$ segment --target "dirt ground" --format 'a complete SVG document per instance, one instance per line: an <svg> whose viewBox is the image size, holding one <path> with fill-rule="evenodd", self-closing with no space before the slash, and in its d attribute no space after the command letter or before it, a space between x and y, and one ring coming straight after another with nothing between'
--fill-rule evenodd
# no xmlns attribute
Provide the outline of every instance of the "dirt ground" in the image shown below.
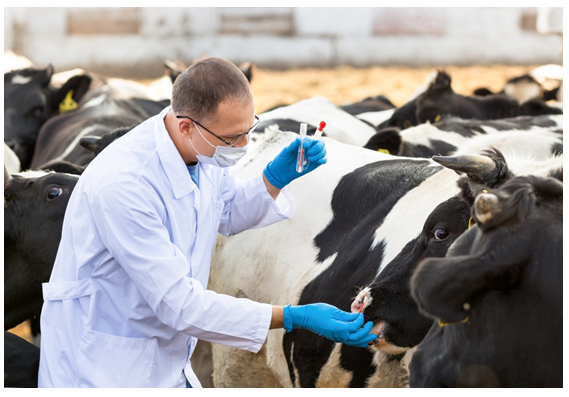
<svg viewBox="0 0 569 397"><path fill-rule="evenodd" d="M516 66L496 65L466 67L450 66L435 68L379 67L360 69L344 66L331 69L299 69L284 71L275 71L258 68L254 69L251 85L256 99L256 109L257 115L277 105L289 104L318 95L326 97L338 105L359 101L369 96L384 95L396 106L402 106L416 89L424 84L427 76L438 69L444 69L450 74L454 91L463 95L471 95L476 88L485 87L495 92L500 91L508 79L527 73L538 66ZM10 331L30 341L31 337L28 324L24 323Z"/></svg>

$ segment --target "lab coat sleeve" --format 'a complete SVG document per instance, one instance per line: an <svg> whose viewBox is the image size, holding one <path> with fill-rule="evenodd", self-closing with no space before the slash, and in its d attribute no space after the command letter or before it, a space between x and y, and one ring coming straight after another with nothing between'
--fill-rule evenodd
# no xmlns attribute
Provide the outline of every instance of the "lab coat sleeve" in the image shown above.
<svg viewBox="0 0 569 397"><path fill-rule="evenodd" d="M232 170L226 176L228 181L224 181L224 187L222 197L224 205L218 232L226 236L236 234L248 229L259 228L267 226L282 220L289 219L294 213L296 209L294 198L288 192L287 188L283 188L275 201L268 192L261 172L251 178L241 181L234 175Z"/></svg>
<svg viewBox="0 0 569 397"><path fill-rule="evenodd" d="M187 277L189 266L187 259L180 249L170 241L169 233L162 221L164 209L160 198L145 181L123 181L103 186L95 196L89 198L96 225L104 244L128 275L161 322L173 328L203 340L226 345L253 352L259 350L267 336L272 313L271 305L240 299L206 290L197 280Z"/></svg>

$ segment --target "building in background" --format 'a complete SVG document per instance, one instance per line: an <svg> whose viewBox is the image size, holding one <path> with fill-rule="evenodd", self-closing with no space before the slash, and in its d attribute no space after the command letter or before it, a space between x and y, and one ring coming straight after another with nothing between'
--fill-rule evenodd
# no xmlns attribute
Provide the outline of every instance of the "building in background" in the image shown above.
<svg viewBox="0 0 569 397"><path fill-rule="evenodd" d="M296 67L331 67L341 65L360 67L399 65L418 66L511 64L513 65L562 64L560 35L538 32L538 7L424 8L405 7L309 8L284 7L146 8L97 8L75 7L27 8L4 8L4 48L26 56L39 65L53 64L57 71L78 67L101 73L143 78L155 77L163 73L163 59L178 60L187 64L203 56L219 56L237 63L249 61L266 68L284 69ZM562 7L548 9L540 21L546 19L550 30L562 30Z"/></svg>

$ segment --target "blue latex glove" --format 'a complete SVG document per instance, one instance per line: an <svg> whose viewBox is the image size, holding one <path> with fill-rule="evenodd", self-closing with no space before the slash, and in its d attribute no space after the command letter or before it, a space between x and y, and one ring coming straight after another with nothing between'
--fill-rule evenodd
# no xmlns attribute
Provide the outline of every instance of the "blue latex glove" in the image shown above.
<svg viewBox="0 0 569 397"><path fill-rule="evenodd" d="M264 174L269 182L274 186L280 189L287 185L295 179L312 171L321 165L326 163L326 152L324 142L307 137L305 137L303 146L306 151L307 158L309 162L307 169L301 173L296 172L297 153L300 146L300 138L295 139L292 143L281 151L272 161L268 163L264 170Z"/></svg>
<svg viewBox="0 0 569 397"><path fill-rule="evenodd" d="M283 321L285 330L288 332L294 329L307 329L317 334L328 338L335 342L358 347L367 347L368 343L376 339L377 335L369 334L374 324L370 321L364 325L364 320L363 313L353 313L345 312L331 305L324 303L316 303L307 305L295 306L285 306L283 313Z"/></svg>

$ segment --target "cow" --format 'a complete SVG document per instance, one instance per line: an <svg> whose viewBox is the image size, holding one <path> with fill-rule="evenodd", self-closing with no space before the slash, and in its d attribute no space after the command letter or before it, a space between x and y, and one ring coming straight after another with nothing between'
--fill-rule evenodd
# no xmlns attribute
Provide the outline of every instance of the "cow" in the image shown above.
<svg viewBox="0 0 569 397"><path fill-rule="evenodd" d="M445 254L449 243L468 227L469 207L459 200L458 174L430 159L420 158L404 158L382 154L324 138L329 158L326 166L292 183L289 188L297 203L297 213L289 220L258 231L249 231L230 237L219 236L214 249L209 287L218 292L275 304L304 304L323 301L349 311L362 286L370 284L387 264L403 260L417 260L432 251L441 256ZM330 386L337 387L406 386L407 350L418 343L398 346L379 352L336 344L320 336L299 329L286 334L281 329L270 332L265 345L257 355L217 345L212 346L214 365L214 383L217 387ZM291 133L265 133L265 137L257 142L253 152L237 165L236 174L243 179L254 174L295 136ZM451 201L443 215L457 225L438 224L437 207L447 201ZM374 320L373 305L365 311L367 317ZM427 330L433 320L423 319ZM423 228L426 239L417 239Z"/></svg>
<svg viewBox="0 0 569 397"><path fill-rule="evenodd" d="M259 116L260 122L254 131L262 131L269 125L276 124L281 130L292 131L298 131L297 126L299 127L300 123L305 123L310 127L308 132L309 134L319 125L320 121L325 121L327 125L324 131L325 135L338 141L362 147L377 131L373 125L366 121L350 114L331 102L329 99L321 96L316 96L311 98L302 100L291 105L277 108L273 110L262 113Z"/></svg>
<svg viewBox="0 0 569 397"><path fill-rule="evenodd" d="M498 189L479 194L474 201L472 214L477 224L463 234L451 247L445 258L430 258L421 262L411 280L411 293L421 312L435 321L424 339L417 348L410 363L410 386L415 387L563 387L563 183L556 179L530 175L511 179Z"/></svg>
<svg viewBox="0 0 569 397"><path fill-rule="evenodd" d="M29 168L33 154L36 138L42 125L50 118L68 109L78 103L89 89L92 81L91 76L83 74L73 76L59 88L55 88L50 84L54 68L50 65L45 68L30 67L30 68L14 70L4 74L4 141L16 154L20 160L22 169Z"/></svg>
<svg viewBox="0 0 569 397"><path fill-rule="evenodd" d="M40 353L40 349L24 339L7 331L4 331L4 388L37 388L38 384L38 377Z"/></svg>
<svg viewBox="0 0 569 397"><path fill-rule="evenodd" d="M551 138L551 152L562 152L563 115L541 115L539 116L523 116L494 120L463 119L452 117L432 124L429 122L402 130L396 127L388 127L379 131L367 141L364 147L373 150L378 150L390 154L407 157L429 157L433 155L448 155L457 151L460 147L468 144L476 137L482 135L509 132L514 134L520 131L520 142L525 134L530 140L533 132L544 134ZM476 148L469 151L476 152Z"/></svg>
<svg viewBox="0 0 569 397"><path fill-rule="evenodd" d="M10 175L5 168L4 177L4 325L5 330L11 329L22 322L40 314L43 301L41 284L49 280L59 243L65 210L71 193L80 176L46 171L27 171Z"/></svg>
<svg viewBox="0 0 569 397"><path fill-rule="evenodd" d="M120 127L129 127L139 124L148 118L158 114L170 101L154 101L149 99L129 96L109 85L105 85L87 94L84 101L77 109L51 118L42 127L37 137L35 151L30 165L31 169L41 169L47 162L60 161L65 161L82 166L87 165L94 157L94 153L82 146L79 142L83 136L101 136Z"/></svg>
<svg viewBox="0 0 569 397"><path fill-rule="evenodd" d="M432 123L440 121L450 116L468 119L490 120L515 117L524 115L559 114L564 113L561 109L549 106L541 99L531 99L521 104L516 100L503 95L473 96L465 96L455 93L451 86L451 76L443 70L439 70L433 82L429 85L428 89L413 100L396 109L390 119L377 128L396 127L403 129L418 125L428 121Z"/></svg>

